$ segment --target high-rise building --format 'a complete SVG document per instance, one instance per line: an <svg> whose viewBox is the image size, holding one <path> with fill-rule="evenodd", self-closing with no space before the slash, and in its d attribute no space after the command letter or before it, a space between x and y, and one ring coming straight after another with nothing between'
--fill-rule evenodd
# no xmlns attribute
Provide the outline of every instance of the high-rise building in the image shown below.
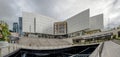
<svg viewBox="0 0 120 57"><path fill-rule="evenodd" d="M13 32L17 32L18 34L19 30L18 27L18 23L16 22L14 22L13 25Z"/></svg>
<svg viewBox="0 0 120 57"><path fill-rule="evenodd" d="M19 17L19 34L21 37L22 33L22 17Z"/></svg>

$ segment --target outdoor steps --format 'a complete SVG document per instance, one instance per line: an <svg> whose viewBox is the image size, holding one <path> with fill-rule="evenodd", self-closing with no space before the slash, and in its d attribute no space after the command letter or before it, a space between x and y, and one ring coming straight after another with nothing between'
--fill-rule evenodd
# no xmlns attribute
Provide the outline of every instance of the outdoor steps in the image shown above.
<svg viewBox="0 0 120 57"><path fill-rule="evenodd" d="M62 39L55 39L51 38L53 39L45 38L22 38L19 40L19 44L29 46L38 46L36 47L43 46L59 46L66 45L70 45L70 43L66 41L65 41Z"/></svg>

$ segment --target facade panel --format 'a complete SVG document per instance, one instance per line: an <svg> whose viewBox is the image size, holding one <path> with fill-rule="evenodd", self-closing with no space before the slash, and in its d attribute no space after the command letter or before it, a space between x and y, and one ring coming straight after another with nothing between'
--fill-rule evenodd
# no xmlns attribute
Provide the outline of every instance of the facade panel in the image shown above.
<svg viewBox="0 0 120 57"><path fill-rule="evenodd" d="M78 31L89 28L89 9L88 9L84 11L66 20L68 25L68 33L72 33Z"/></svg>
<svg viewBox="0 0 120 57"><path fill-rule="evenodd" d="M27 32L34 33L34 15L32 14L27 13L23 12L23 21L22 19L23 25L22 23L23 28L23 32Z"/></svg>
<svg viewBox="0 0 120 57"><path fill-rule="evenodd" d="M59 20L54 19L44 16L37 14L31 13L23 12L23 32L36 33L50 34L53 34L53 26L54 28L53 23Z"/></svg>
<svg viewBox="0 0 120 57"><path fill-rule="evenodd" d="M103 18L103 14L101 14L91 17L90 18L90 22L89 20L90 24L90 29L93 29L91 30L96 29L103 29L104 27Z"/></svg>

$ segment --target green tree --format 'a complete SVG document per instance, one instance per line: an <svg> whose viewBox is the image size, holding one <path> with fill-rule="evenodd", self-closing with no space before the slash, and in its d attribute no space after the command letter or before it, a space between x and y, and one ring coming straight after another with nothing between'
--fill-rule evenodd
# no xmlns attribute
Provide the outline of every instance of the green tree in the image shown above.
<svg viewBox="0 0 120 57"><path fill-rule="evenodd" d="M8 27L8 24L3 21L0 21L0 34L2 35L0 39L0 41L9 41L9 38L8 37L10 34Z"/></svg>

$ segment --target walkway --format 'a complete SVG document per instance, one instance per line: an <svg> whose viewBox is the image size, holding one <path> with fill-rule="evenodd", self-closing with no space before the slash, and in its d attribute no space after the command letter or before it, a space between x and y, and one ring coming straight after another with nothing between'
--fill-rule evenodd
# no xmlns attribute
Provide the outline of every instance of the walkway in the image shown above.
<svg viewBox="0 0 120 57"><path fill-rule="evenodd" d="M119 41L118 40L115 40L115 42L113 41L107 41L103 43L105 44L102 43L98 46L94 52L89 56L92 57L120 57L120 45L118 44L117 44ZM116 44L116 41L118 41L118 42ZM100 48L103 47L102 49ZM103 45L102 46L102 44L103 44ZM100 50L100 49L101 49L102 50ZM101 54L100 52L101 51Z"/></svg>

